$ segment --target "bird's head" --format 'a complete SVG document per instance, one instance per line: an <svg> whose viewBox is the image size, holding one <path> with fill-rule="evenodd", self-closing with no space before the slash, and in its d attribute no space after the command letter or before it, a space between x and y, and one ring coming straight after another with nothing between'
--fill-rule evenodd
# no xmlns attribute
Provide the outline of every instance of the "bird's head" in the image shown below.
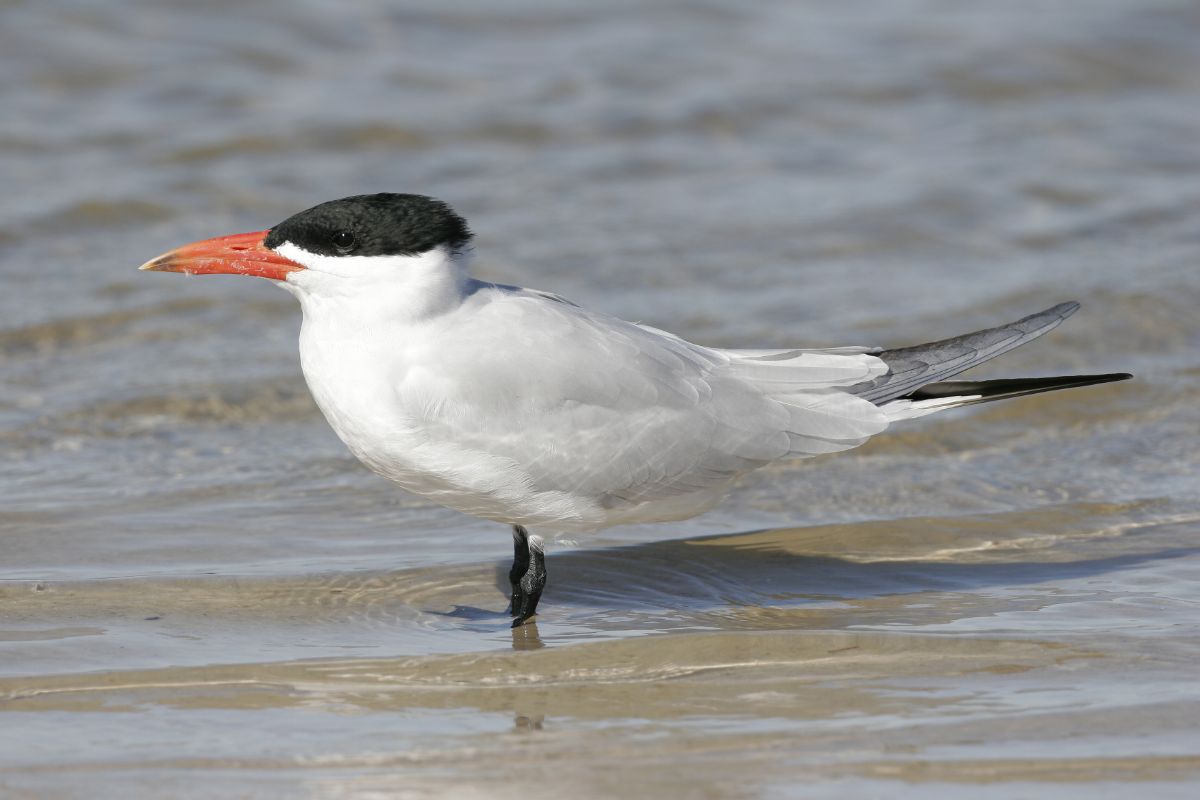
<svg viewBox="0 0 1200 800"><path fill-rule="evenodd" d="M463 257L472 237L466 221L440 200L414 194L378 194L353 196L323 203L291 216L269 230L205 239L170 251L142 265L139 269L197 274L235 274L261 277L276 281L300 296L355 296L387 291L433 291L466 275Z"/></svg>

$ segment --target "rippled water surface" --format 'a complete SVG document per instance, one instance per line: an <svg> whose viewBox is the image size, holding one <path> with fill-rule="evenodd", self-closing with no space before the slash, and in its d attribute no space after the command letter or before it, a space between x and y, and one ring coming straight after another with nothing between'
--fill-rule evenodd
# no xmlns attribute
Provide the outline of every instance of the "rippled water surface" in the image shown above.
<svg viewBox="0 0 1200 800"><path fill-rule="evenodd" d="M1200 782L1200 6L1190 2L622 2L108 2L0 2L0 795L15 797L1047 797L1196 796ZM557 291L579 302L719 346L904 345L996 324L1071 298L1085 308L1052 335L979 371L981 376L1134 371L1135 381L963 410L908 424L851 453L770 467L745 479L717 511L686 523L618 529L552 547L549 586L537 623L512 634L501 611L508 531L405 495L359 466L325 426L298 373L294 301L262 281L136 273L138 263L186 240L266 227L322 199L380 190L425 192L449 200L473 222L482 277Z"/></svg>

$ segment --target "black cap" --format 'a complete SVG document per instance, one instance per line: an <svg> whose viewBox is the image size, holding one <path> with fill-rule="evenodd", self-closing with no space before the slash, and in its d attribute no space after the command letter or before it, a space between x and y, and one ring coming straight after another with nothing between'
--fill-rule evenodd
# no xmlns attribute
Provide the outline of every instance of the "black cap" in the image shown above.
<svg viewBox="0 0 1200 800"><path fill-rule="evenodd" d="M349 197L323 203L296 214L272 228L264 242L266 247L274 249L289 242L311 253L330 256L362 256L417 255L443 245L460 252L469 242L472 236L465 220L442 201L420 195L382 193Z"/></svg>

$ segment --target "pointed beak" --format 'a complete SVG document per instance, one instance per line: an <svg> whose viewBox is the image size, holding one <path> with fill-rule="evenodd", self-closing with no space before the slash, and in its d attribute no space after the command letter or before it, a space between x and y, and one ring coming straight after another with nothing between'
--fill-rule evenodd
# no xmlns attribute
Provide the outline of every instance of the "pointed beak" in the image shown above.
<svg viewBox="0 0 1200 800"><path fill-rule="evenodd" d="M265 247L263 243L269 231L260 231L214 238L195 242L170 251L143 264L139 270L177 272L188 274L236 274L267 278L280 281L285 280L288 273L304 269L301 265L284 257Z"/></svg>

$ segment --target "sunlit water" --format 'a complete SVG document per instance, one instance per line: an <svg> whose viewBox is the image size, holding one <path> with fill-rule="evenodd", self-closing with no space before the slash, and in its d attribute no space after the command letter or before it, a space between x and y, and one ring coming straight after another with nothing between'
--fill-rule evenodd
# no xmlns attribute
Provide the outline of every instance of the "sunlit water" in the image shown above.
<svg viewBox="0 0 1200 800"><path fill-rule="evenodd" d="M990 797L1193 796L1200 787L1200 234L1200 11L1190 2L600 3L93 3L41 0L0 4L0 654L0 795L23 797L393 796ZM359 466L324 425L298 374L294 301L263 282L135 273L136 264L186 240L265 227L323 199L385 189L437 194L472 220L481 276L543 289L710 344L729 346L903 345L996 324L1071 298L1085 308L1054 334L979 371L984 376L1133 371L1137 381L965 410L915 422L847 454L773 466L745 479L715 513L683 523L612 530L551 548L549 587L537 623L513 634L501 614L508 531L405 495Z"/></svg>

